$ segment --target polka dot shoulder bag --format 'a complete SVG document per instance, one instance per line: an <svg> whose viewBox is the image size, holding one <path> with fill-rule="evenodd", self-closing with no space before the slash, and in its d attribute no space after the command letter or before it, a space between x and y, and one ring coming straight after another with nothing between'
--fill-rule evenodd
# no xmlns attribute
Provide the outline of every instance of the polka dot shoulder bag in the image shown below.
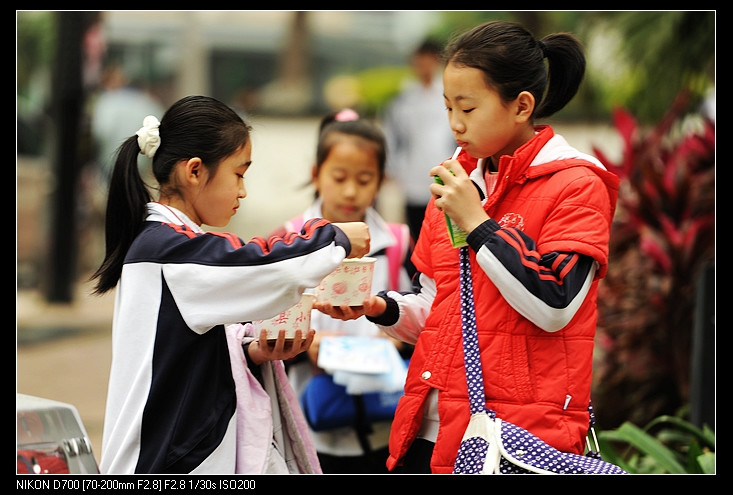
<svg viewBox="0 0 733 495"><path fill-rule="evenodd" d="M470 420L459 448L453 472L457 474L527 474L532 473L555 474L626 474L624 470L614 464L603 461L597 451L584 455L561 452L526 430L496 417L496 412L486 408L482 369L477 336L469 255L467 247L460 247L459 251L464 355L471 414ZM592 427L592 407L590 410Z"/></svg>

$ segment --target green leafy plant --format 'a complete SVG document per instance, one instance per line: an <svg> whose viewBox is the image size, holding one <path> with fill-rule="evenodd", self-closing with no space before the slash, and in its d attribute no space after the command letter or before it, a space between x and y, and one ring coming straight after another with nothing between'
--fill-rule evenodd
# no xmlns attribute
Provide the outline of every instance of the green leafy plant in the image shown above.
<svg viewBox="0 0 733 495"><path fill-rule="evenodd" d="M706 425L701 429L679 416L663 415L653 420L642 429L627 420L618 429L597 432L603 459L618 465L631 474L715 474L715 433Z"/></svg>

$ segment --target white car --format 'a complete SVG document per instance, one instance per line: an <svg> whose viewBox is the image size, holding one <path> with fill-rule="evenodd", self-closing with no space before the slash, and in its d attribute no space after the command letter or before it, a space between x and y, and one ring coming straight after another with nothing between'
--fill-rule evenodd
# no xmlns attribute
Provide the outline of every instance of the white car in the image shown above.
<svg viewBox="0 0 733 495"><path fill-rule="evenodd" d="M16 407L17 419L17 474L99 474L99 469L92 451L92 446L77 410L72 405L43 398L17 393Z"/></svg>

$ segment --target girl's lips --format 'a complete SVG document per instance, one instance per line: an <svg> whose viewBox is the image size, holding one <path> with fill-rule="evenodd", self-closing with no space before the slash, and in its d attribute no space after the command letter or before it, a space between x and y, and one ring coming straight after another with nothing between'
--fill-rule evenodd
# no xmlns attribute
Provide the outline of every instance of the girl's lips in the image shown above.
<svg viewBox="0 0 733 495"><path fill-rule="evenodd" d="M346 220L348 219L352 219L359 215L360 208L353 206L347 206L343 205L338 207L339 215L345 219L340 221L355 221L353 220Z"/></svg>
<svg viewBox="0 0 733 495"><path fill-rule="evenodd" d="M467 142L463 141L459 141L457 140L456 142L457 146L462 147L460 148L465 148L468 144Z"/></svg>
<svg viewBox="0 0 733 495"><path fill-rule="evenodd" d="M344 215L350 216L356 214L354 213L358 212L358 208L345 206L346 207L341 207L340 209Z"/></svg>

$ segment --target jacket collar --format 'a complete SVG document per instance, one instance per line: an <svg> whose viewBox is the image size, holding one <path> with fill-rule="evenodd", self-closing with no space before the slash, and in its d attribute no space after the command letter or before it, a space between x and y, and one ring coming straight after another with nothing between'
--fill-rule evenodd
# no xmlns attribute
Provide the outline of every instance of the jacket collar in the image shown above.
<svg viewBox="0 0 733 495"><path fill-rule="evenodd" d="M146 219L148 221L156 221L179 225L185 225L195 232L200 233L204 232L202 228L194 222L185 214L176 208L157 202L149 202L147 205L148 215Z"/></svg>
<svg viewBox="0 0 733 495"><path fill-rule="evenodd" d="M536 135L517 149L513 155L505 155L500 158L498 173L499 181L494 191L493 197L497 198L501 196L508 184L525 181L529 168L563 160L574 159L581 159L589 162L604 170L606 169L597 158L582 152L570 146L563 136L555 133L550 125L537 125L535 129ZM484 160L480 159L477 166L470 175L471 179L476 183L486 196L486 186L483 174L483 166ZM558 163L558 167L546 167L542 173L552 173L562 166Z"/></svg>

